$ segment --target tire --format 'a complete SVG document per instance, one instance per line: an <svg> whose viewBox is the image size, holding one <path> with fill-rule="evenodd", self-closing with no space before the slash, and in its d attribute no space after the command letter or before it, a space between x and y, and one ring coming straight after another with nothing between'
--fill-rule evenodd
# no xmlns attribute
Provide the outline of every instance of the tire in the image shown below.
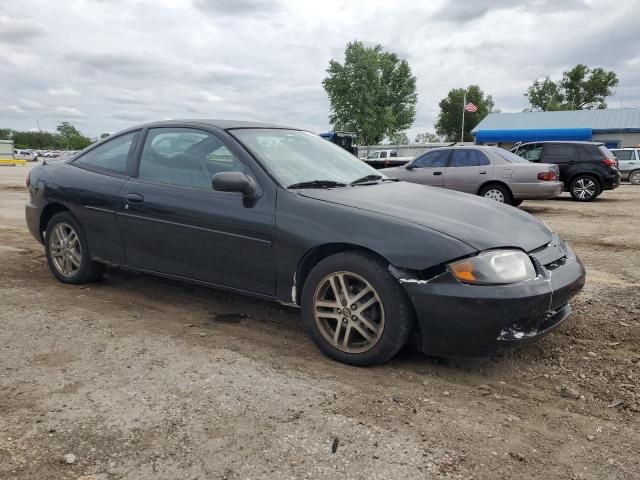
<svg viewBox="0 0 640 480"><path fill-rule="evenodd" d="M512 206L517 207L522 204L524 200L518 200L514 199L511 203Z"/></svg>
<svg viewBox="0 0 640 480"><path fill-rule="evenodd" d="M489 184L482 187L478 193L479 196L486 198L491 199L500 203L504 203L509 205L513 205L514 200L510 191L507 187L499 184Z"/></svg>
<svg viewBox="0 0 640 480"><path fill-rule="evenodd" d="M569 191L573 199L577 201L587 202L595 199L601 192L600 182L593 175L578 175L571 180L569 186Z"/></svg>
<svg viewBox="0 0 640 480"><path fill-rule="evenodd" d="M630 183L631 183L635 185L640 185L640 170L636 170L631 172L630 171L629 178L628 176Z"/></svg>
<svg viewBox="0 0 640 480"><path fill-rule="evenodd" d="M323 353L334 360L357 366L372 366L389 360L407 343L414 323L414 311L406 294L397 280L389 272L386 264L371 254L355 252L343 252L331 256L318 263L309 274L304 284L301 297L302 318L304 325L314 342ZM350 298L347 303L342 295L345 291ZM368 340L361 331L368 335Z"/></svg>
<svg viewBox="0 0 640 480"><path fill-rule="evenodd" d="M101 279L105 270L105 265L91 260L90 250L82 227L69 212L60 212L53 216L48 223L45 235L45 247L49 268L57 279L63 283L79 285L97 281Z"/></svg>

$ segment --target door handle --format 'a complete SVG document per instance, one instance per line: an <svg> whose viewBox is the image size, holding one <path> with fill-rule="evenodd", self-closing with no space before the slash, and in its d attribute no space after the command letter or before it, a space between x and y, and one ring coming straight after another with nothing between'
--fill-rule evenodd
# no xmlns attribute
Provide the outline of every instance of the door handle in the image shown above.
<svg viewBox="0 0 640 480"><path fill-rule="evenodd" d="M133 203L138 204L143 202L145 198L141 195L136 193L127 193L125 197L127 203Z"/></svg>
<svg viewBox="0 0 640 480"><path fill-rule="evenodd" d="M482 171L478 173L481 175L485 175L488 173L486 171Z"/></svg>
<svg viewBox="0 0 640 480"><path fill-rule="evenodd" d="M433 175L442 175L442 172L440 171L436 172L433 172Z"/></svg>

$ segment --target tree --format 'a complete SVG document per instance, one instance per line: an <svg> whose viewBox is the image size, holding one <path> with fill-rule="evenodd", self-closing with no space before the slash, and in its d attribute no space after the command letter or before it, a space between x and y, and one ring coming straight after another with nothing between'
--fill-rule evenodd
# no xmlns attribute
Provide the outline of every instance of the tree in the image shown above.
<svg viewBox="0 0 640 480"><path fill-rule="evenodd" d="M329 120L335 130L354 131L357 135L355 142L366 145L377 144L385 138L410 127L415 117L417 99L416 81L406 60L400 58L394 53L384 51L381 45L367 47L358 40L346 44L344 64L331 60L327 69L328 76L323 80L322 84L329 97L331 108Z"/></svg>
<svg viewBox="0 0 640 480"><path fill-rule="evenodd" d="M613 94L613 89L619 82L616 74L612 71L607 71L599 67L592 69L579 63L573 69L563 72L562 80L555 82L547 76L543 81L535 80L524 95L528 97L531 106L530 110L541 111L606 109L607 105L605 99Z"/></svg>
<svg viewBox="0 0 640 480"><path fill-rule="evenodd" d="M405 145L410 143L408 136L405 132L397 132L392 134L388 137L388 139L390 144L395 145Z"/></svg>
<svg viewBox="0 0 640 480"><path fill-rule="evenodd" d="M464 98L466 93L466 101L474 104L477 108L477 112L465 112L464 133L464 141L473 141L473 137L470 132L494 107L494 103L491 95L486 95L478 85L470 85L466 90L461 88L450 90L447 96L439 102L440 112L437 121L435 125L436 133L448 142L460 140Z"/></svg>
<svg viewBox="0 0 640 480"><path fill-rule="evenodd" d="M74 126L67 122L61 122L56 128L61 141L63 148L74 150L81 150L92 143L91 139L85 136Z"/></svg>
<svg viewBox="0 0 640 480"><path fill-rule="evenodd" d="M426 133L421 133L416 135L415 139L415 143L437 143L441 142L441 138L437 135L435 133L429 132L424 132Z"/></svg>

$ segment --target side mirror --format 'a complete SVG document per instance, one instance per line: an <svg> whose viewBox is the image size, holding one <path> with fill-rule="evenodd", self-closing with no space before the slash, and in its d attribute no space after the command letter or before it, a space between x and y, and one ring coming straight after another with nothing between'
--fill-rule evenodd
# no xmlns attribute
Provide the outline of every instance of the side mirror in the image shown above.
<svg viewBox="0 0 640 480"><path fill-rule="evenodd" d="M242 172L222 172L214 175L212 179L212 186L214 191L231 192L239 192L248 198L257 198L259 193L259 189L253 180Z"/></svg>
<svg viewBox="0 0 640 480"><path fill-rule="evenodd" d="M408 170L412 170L414 168L413 163L414 162L407 162L409 163L405 164L405 168Z"/></svg>

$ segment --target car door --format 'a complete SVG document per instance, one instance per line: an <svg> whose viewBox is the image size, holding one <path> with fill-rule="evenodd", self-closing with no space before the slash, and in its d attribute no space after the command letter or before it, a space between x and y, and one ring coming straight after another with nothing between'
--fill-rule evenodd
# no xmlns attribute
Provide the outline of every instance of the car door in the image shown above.
<svg viewBox="0 0 640 480"><path fill-rule="evenodd" d="M567 143L546 143L544 147L541 159L541 163L551 163L559 165L560 179L564 181L570 178L573 174L581 169L582 159L576 145Z"/></svg>
<svg viewBox="0 0 640 480"><path fill-rule="evenodd" d="M56 191L62 195L73 205L72 211L82 226L91 249L92 256L115 264L124 264L123 241L116 217L116 212L120 191L126 182L132 163L133 157L140 130L113 137L89 150L73 160L69 165L73 166L73 176L65 181L72 187Z"/></svg>
<svg viewBox="0 0 640 480"><path fill-rule="evenodd" d="M640 164L637 162L636 157L637 152L633 150L629 149L630 150L612 150L612 151L618 160L619 166L619 170L622 172L626 172L633 169L635 164L636 168L640 167Z"/></svg>
<svg viewBox="0 0 640 480"><path fill-rule="evenodd" d="M444 173L444 187L449 189L476 194L479 188L487 179L491 177L492 167L488 158L481 152L474 148L459 148L453 150Z"/></svg>
<svg viewBox="0 0 640 480"><path fill-rule="evenodd" d="M399 178L410 182L442 187L444 179L444 172L451 150L447 149L435 149L422 155L409 164L404 170L400 170Z"/></svg>
<svg viewBox="0 0 640 480"><path fill-rule="evenodd" d="M255 178L247 164L240 159L239 147L226 144L216 133L192 128L149 128L138 156L138 172L123 186L118 219L124 238L127 264L135 268L209 283L265 295L275 295L275 268L273 240L275 228L275 190L263 189L263 195L255 201L246 201L241 193L214 191L211 185L213 174L228 171L239 171Z"/></svg>

